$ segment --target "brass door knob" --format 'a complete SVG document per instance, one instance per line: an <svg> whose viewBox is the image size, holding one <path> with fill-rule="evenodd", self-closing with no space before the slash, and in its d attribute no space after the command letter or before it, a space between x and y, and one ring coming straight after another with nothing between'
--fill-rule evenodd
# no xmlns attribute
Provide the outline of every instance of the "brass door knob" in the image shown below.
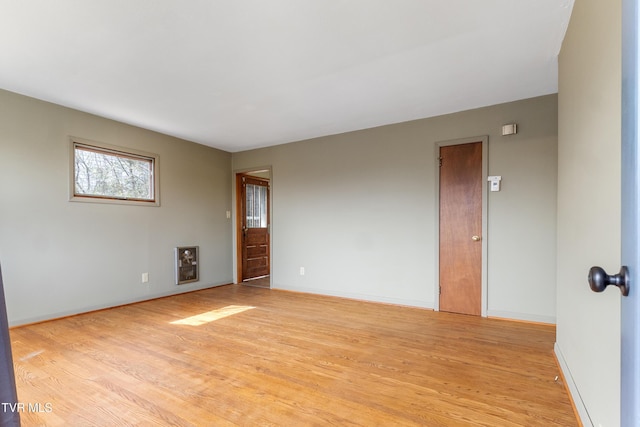
<svg viewBox="0 0 640 427"><path fill-rule="evenodd" d="M475 241L480 241L481 239L481 237L477 235L473 235L475 236L472 236L472 240Z"/></svg>

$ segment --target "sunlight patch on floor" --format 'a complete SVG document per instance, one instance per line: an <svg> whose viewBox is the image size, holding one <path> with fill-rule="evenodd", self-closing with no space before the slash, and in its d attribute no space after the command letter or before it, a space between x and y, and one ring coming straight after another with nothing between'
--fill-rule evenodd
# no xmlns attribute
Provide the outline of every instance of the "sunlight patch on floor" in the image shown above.
<svg viewBox="0 0 640 427"><path fill-rule="evenodd" d="M200 314L182 319L170 322L172 324L196 326L208 323L239 313L256 308L257 307L251 306L230 305L225 307Z"/></svg>
<svg viewBox="0 0 640 427"><path fill-rule="evenodd" d="M25 361L44 353L44 350L38 350L40 351L35 351L28 354L21 358L20 357L20 361Z"/></svg>

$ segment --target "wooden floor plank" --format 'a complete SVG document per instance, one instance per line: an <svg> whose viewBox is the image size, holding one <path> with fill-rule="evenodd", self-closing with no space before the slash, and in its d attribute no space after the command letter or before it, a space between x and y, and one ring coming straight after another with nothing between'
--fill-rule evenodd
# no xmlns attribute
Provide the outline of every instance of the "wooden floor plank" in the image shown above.
<svg viewBox="0 0 640 427"><path fill-rule="evenodd" d="M63 426L173 425L182 426L271 425L275 426L328 425L527 426L578 426L563 384L555 379L559 374L553 355L555 327L435 312L429 310L236 285L230 285L12 329L11 334L19 400L34 409L36 403L51 410L22 412L23 426Z"/></svg>

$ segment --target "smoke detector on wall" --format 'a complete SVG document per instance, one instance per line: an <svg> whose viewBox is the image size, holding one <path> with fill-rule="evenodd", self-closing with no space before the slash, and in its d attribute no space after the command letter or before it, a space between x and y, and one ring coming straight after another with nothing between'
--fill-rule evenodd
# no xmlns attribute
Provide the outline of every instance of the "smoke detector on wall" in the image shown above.
<svg viewBox="0 0 640 427"><path fill-rule="evenodd" d="M502 126L502 135L505 136L510 135L517 134L517 126L516 122L511 124L507 124Z"/></svg>

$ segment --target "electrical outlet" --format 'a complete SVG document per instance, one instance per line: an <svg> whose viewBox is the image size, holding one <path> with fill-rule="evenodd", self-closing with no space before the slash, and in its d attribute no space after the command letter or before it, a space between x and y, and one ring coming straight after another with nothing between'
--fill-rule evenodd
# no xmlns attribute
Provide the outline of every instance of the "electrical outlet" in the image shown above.
<svg viewBox="0 0 640 427"><path fill-rule="evenodd" d="M304 267L300 267L300 275L303 276L305 275L305 269Z"/></svg>
<svg viewBox="0 0 640 427"><path fill-rule="evenodd" d="M143 283L147 283L149 280L149 274L148 272L146 273L142 273L141 278L141 282Z"/></svg>

